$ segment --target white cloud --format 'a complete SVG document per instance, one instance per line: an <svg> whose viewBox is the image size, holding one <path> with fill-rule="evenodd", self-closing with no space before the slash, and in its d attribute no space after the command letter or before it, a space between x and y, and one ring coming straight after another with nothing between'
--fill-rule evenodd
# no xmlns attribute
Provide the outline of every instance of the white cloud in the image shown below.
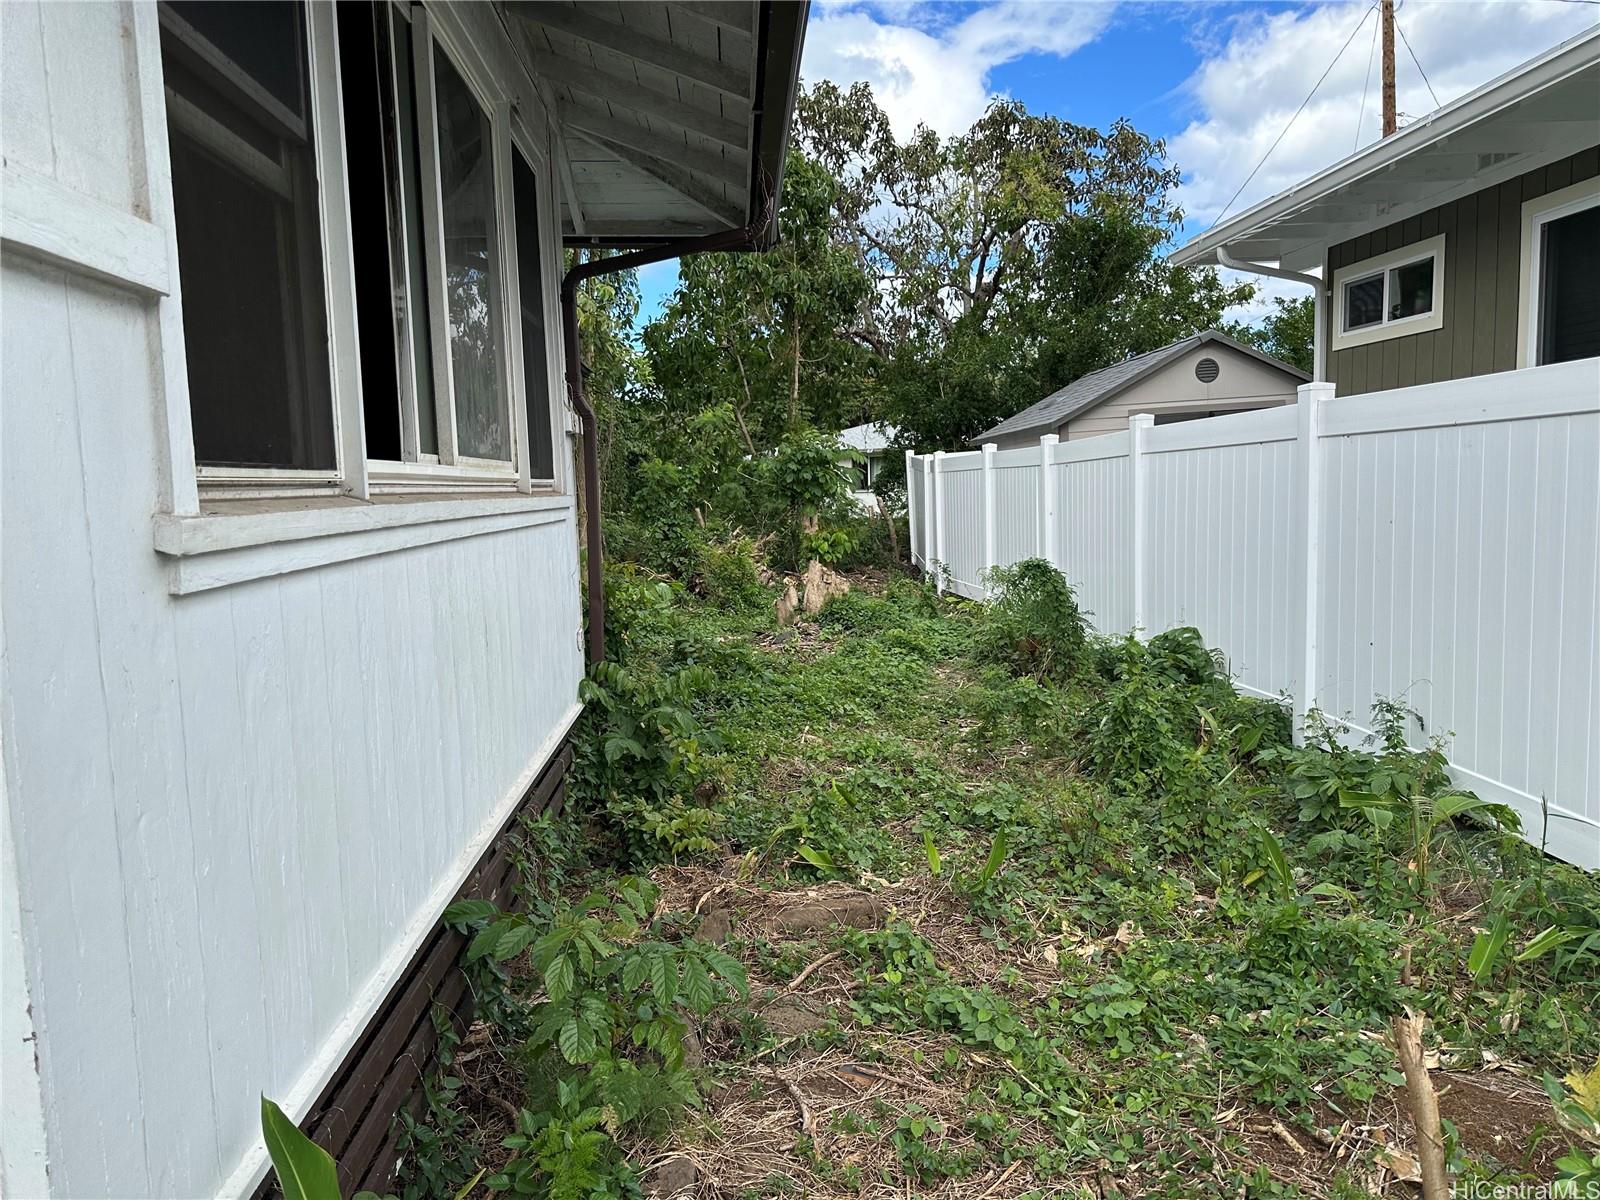
<svg viewBox="0 0 1600 1200"><path fill-rule="evenodd" d="M807 82L827 78L845 87L856 81L868 82L899 138L907 137L920 122L945 136L964 131L983 111L994 94L987 81L990 70L1028 54L1068 55L1094 39L1107 25L1113 8L1109 3L1028 3L1012 0L967 11L951 5L893 0L869 5L838 3L817 6L808 27L802 73Z"/></svg>
<svg viewBox="0 0 1600 1200"><path fill-rule="evenodd" d="M1180 197L1190 222L1211 222L1267 151L1359 21L1365 21L1317 93L1227 212L1236 213L1349 155L1359 145L1376 141L1381 131L1378 53L1372 53L1376 16L1367 2L1341 3L1233 17L1219 36L1212 30L1201 64L1185 86L1199 113L1170 143L1171 158L1185 171ZM1596 18L1592 6L1537 0L1403 0L1396 18L1440 102L1444 104L1588 27ZM1436 106L1404 42L1397 38L1397 108L1402 115L1421 116Z"/></svg>

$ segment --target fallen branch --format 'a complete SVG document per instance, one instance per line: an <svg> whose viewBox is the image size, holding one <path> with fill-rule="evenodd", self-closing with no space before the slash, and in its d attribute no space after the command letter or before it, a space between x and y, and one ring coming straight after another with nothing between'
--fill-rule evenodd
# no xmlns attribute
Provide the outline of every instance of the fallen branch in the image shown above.
<svg viewBox="0 0 1600 1200"><path fill-rule="evenodd" d="M799 1110L801 1128L803 1133L815 1139L815 1119L802 1093L797 1085L774 1070L773 1074L784 1087Z"/></svg>
<svg viewBox="0 0 1600 1200"><path fill-rule="evenodd" d="M814 960L803 969L786 985L782 991L772 998L767 1004L771 1003L781 996L786 995L794 991L810 976L823 965L839 956L840 951L834 951L826 954Z"/></svg>
<svg viewBox="0 0 1600 1200"><path fill-rule="evenodd" d="M1449 1200L1450 1190L1438 1101L1425 1061L1421 1038L1426 1015L1415 1013L1408 1007L1403 1014L1395 1016L1392 1021L1396 1052L1405 1076L1408 1102L1415 1130L1417 1154L1420 1167L1424 1200Z"/></svg>

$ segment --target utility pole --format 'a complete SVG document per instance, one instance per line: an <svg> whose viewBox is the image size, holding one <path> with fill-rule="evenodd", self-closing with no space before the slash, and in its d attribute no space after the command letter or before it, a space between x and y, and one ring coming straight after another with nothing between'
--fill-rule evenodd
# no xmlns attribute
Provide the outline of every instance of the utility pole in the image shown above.
<svg viewBox="0 0 1600 1200"><path fill-rule="evenodd" d="M1395 68L1395 47L1394 0L1380 0L1382 40L1382 133L1385 138L1397 131Z"/></svg>

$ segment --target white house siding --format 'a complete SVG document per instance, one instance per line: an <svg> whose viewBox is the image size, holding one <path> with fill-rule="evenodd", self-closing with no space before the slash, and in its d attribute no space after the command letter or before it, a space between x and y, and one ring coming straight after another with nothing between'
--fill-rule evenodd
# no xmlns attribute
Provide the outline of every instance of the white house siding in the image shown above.
<svg viewBox="0 0 1600 1200"><path fill-rule="evenodd" d="M36 1094L52 1195L200 1197L248 1190L259 1176L258 1105L262 1092L302 1113L566 726L582 670L574 511L565 499L512 523L460 522L471 534L295 570L174 596L170 560L154 551L153 526L167 495L161 468L168 455L157 299L6 251L0 378L0 717L6 813L17 870L4 886L21 938L5 937L6 1154L28 1145L9 1098ZM26 170L121 213L149 218L129 8L110 4L8 4L1 29L6 171ZM13 1078L23 1028L13 991L25 977L38 1080ZM31 1177L5 1162L7 1186Z"/></svg>

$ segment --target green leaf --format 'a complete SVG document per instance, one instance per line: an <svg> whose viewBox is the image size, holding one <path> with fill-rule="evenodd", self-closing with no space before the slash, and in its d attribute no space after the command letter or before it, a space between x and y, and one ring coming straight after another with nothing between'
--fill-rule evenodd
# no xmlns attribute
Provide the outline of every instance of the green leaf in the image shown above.
<svg viewBox="0 0 1600 1200"><path fill-rule="evenodd" d="M483 1178L486 1172L486 1168L479 1170L473 1177L454 1194L453 1200L465 1200Z"/></svg>
<svg viewBox="0 0 1600 1200"><path fill-rule="evenodd" d="M560 1003L570 995L575 981L574 968L570 957L564 954L554 958L544 972L544 981L546 990L551 1002Z"/></svg>
<svg viewBox="0 0 1600 1200"><path fill-rule="evenodd" d="M746 973L742 963L731 955L719 949L712 948L704 951L702 957L707 966L718 976L733 987L742 995L747 994L748 986Z"/></svg>
<svg viewBox="0 0 1600 1200"><path fill-rule="evenodd" d="M452 903L445 911L442 919L446 924L471 925L491 919L499 914L499 909L493 904L485 900L468 899Z"/></svg>
<svg viewBox="0 0 1600 1200"><path fill-rule="evenodd" d="M834 864L830 855L826 852L812 847L802 843L797 849L799 856L812 866L822 870L834 870Z"/></svg>
<svg viewBox="0 0 1600 1200"><path fill-rule="evenodd" d="M276 1103L261 1096L261 1120L264 1140L286 1200L341 1200L336 1166L331 1156L302 1132L282 1111Z"/></svg>
<svg viewBox="0 0 1600 1200"><path fill-rule="evenodd" d="M978 887L987 886L997 874L1004 862L1008 849L1006 833L1002 830L996 834L986 861L977 878Z"/></svg>
<svg viewBox="0 0 1600 1200"><path fill-rule="evenodd" d="M1500 914L1494 920L1488 930L1479 933L1475 938L1468 957L1468 969L1474 980L1480 983L1485 982L1492 974L1511 932L1511 924L1506 914Z"/></svg>
<svg viewBox="0 0 1600 1200"><path fill-rule="evenodd" d="M1295 888L1292 873L1279 841L1270 830L1263 826L1259 829L1259 839L1262 850L1267 860L1268 868L1278 885L1280 892L1285 899L1292 899L1295 894Z"/></svg>
<svg viewBox="0 0 1600 1200"><path fill-rule="evenodd" d="M651 990L658 1003L663 1006L671 1004L676 995L677 985L677 974L675 965L666 951L660 951L649 958L649 975Z"/></svg>
<svg viewBox="0 0 1600 1200"><path fill-rule="evenodd" d="M938 877L941 872L941 859L930 832L923 830L923 838L926 856L931 875Z"/></svg>
<svg viewBox="0 0 1600 1200"><path fill-rule="evenodd" d="M1533 937L1514 958L1517 963L1536 959L1556 948L1581 936L1582 930L1551 926Z"/></svg>
<svg viewBox="0 0 1600 1200"><path fill-rule="evenodd" d="M704 1013L713 1006L715 999L715 990L705 967L699 958L691 956L684 959L682 974L682 994L689 1005L695 1012Z"/></svg>

